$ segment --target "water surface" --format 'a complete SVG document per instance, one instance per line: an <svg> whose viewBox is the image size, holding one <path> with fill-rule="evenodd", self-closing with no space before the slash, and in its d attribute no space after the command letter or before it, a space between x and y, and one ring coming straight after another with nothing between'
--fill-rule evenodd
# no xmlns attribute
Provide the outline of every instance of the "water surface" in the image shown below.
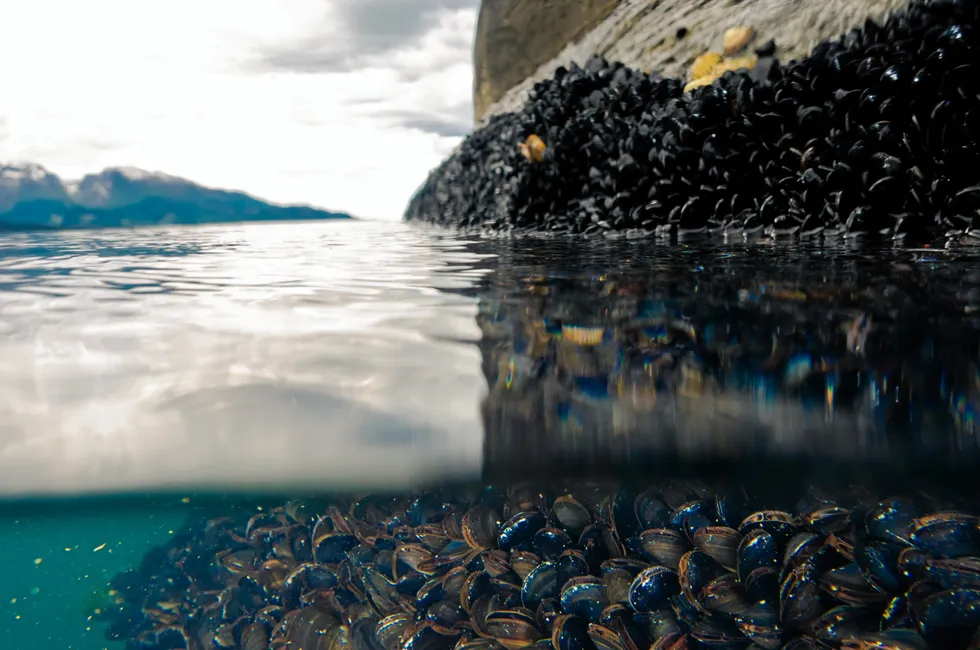
<svg viewBox="0 0 980 650"><path fill-rule="evenodd" d="M150 489L395 486L541 468L680 460L701 463L774 459L810 466L818 459L905 471L929 464L969 469L978 452L972 413L980 383L977 373L980 268L972 248L929 249L750 242L669 244L637 241L479 240L400 223L262 224L4 235L0 245L0 491L7 495Z"/></svg>

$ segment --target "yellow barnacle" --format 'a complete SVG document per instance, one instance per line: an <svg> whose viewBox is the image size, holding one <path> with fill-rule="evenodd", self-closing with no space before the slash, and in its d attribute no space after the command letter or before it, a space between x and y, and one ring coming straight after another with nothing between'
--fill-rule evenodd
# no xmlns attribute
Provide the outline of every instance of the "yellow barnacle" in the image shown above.
<svg viewBox="0 0 980 650"><path fill-rule="evenodd" d="M754 55L736 57L726 59L715 68L715 72L716 78L728 71L734 71L742 69L752 69L758 62L758 58Z"/></svg>
<svg viewBox="0 0 980 650"><path fill-rule="evenodd" d="M535 134L531 134L526 141L518 144L519 151L525 158L532 162L540 162L543 158L546 148L544 141Z"/></svg>
<svg viewBox="0 0 980 650"><path fill-rule="evenodd" d="M751 41L754 36L754 32L753 28L746 26L737 26L726 30L723 35L723 48L725 56L730 56L744 49Z"/></svg>
<svg viewBox="0 0 980 650"><path fill-rule="evenodd" d="M709 75L694 79L684 86L684 92L688 92L700 87L709 85L717 79L717 76L713 75Z"/></svg>
<svg viewBox="0 0 980 650"><path fill-rule="evenodd" d="M697 57L692 64L690 70L690 76L692 80L697 80L711 75L715 67L721 63L724 57L720 53L709 51Z"/></svg>

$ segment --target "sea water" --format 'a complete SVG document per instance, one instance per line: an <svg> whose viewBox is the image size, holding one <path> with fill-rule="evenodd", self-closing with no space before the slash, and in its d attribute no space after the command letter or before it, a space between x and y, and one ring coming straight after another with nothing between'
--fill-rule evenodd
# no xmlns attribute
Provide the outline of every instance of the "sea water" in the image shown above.
<svg viewBox="0 0 980 650"><path fill-rule="evenodd" d="M559 481L568 476L659 481L668 477L759 483L773 494L815 482L943 490L977 496L971 476L980 462L975 416L980 390L980 270L977 250L966 244L921 249L867 242L801 244L760 240L667 242L629 239L485 239L401 224L335 221L11 234L0 236L0 546L0 637L9 648L106 648L105 623L94 616L115 574L137 566L151 547L164 544L184 522L268 508L298 494L405 489L470 482Z"/></svg>

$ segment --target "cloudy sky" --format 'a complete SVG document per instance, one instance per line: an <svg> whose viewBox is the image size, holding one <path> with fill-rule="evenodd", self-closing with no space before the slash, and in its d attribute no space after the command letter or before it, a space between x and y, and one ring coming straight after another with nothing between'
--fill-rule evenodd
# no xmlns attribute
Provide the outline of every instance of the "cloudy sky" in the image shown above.
<svg viewBox="0 0 980 650"><path fill-rule="evenodd" d="M396 219L429 170L451 151L471 125L471 50L478 0L33 0L0 0L0 159L39 162L68 180L108 166L128 165L180 175L206 185L242 190L278 202L305 203L370 218Z"/></svg>

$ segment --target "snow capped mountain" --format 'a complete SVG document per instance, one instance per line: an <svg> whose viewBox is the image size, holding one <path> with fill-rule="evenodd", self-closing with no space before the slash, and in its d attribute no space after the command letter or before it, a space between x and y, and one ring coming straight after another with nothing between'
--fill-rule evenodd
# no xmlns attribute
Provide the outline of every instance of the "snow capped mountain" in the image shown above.
<svg viewBox="0 0 980 650"><path fill-rule="evenodd" d="M30 163L10 162L0 164L0 212L8 210L21 201L38 200L68 200L69 194L59 177L38 164Z"/></svg>
<svg viewBox="0 0 980 650"><path fill-rule="evenodd" d="M305 207L275 206L241 192L207 188L181 178L160 172L152 172L132 167L111 167L77 180L65 182L41 165L30 163L0 163L0 227L90 227L168 223L199 223L299 219L351 218L348 215Z"/></svg>

